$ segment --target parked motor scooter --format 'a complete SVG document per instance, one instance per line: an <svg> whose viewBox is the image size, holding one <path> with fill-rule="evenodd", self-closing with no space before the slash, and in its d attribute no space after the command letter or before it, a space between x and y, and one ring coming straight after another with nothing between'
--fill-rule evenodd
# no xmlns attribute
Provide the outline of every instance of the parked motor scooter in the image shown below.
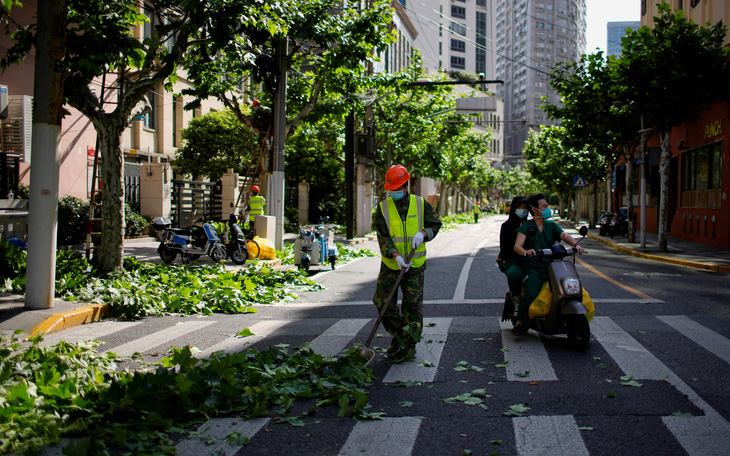
<svg viewBox="0 0 730 456"><path fill-rule="evenodd" d="M236 265L243 265L249 256L248 251L248 244L244 234L238 223L236 215L232 213L229 217L228 226L228 232L223 234L222 239L223 243L226 244L227 251L227 255Z"/></svg>
<svg viewBox="0 0 730 456"><path fill-rule="evenodd" d="M547 316L528 319L527 323L528 328L547 335L567 334L569 343L577 349L582 350L586 348L590 339L590 331L588 319L585 315L589 312L583 302L583 290L581 281L575 266L575 247L566 247L560 244L555 244L549 249L537 250L537 257L550 257L552 261L548 266L549 274L548 281L552 296L550 309ZM502 321L511 320L514 325L517 321L517 307L509 292L506 298L502 317ZM581 227L579 231L582 237L578 242L584 238L587 232L587 227ZM573 262L563 261L567 256L572 256Z"/></svg>
<svg viewBox="0 0 730 456"><path fill-rule="evenodd" d="M215 230L210 224L206 223L183 229L171 228L171 221L163 217L159 217L152 220L151 224L158 234L161 241L157 251L164 263L172 263L179 253L184 264L188 264L203 255L208 255L213 261L218 262L226 259L227 255L226 246L222 244Z"/></svg>
<svg viewBox="0 0 730 456"><path fill-rule="evenodd" d="M613 218L613 213L610 211L601 211L601 215L598 220L599 230L599 236L605 236L610 233L610 224Z"/></svg>
<svg viewBox="0 0 730 456"><path fill-rule="evenodd" d="M324 217L316 227L309 227L305 226L300 229L300 235L295 241L293 248L294 256L294 264L300 269L309 270L310 266L329 262L334 270L338 255L338 250L333 241L333 232L325 227L323 224L329 221L329 217Z"/></svg>

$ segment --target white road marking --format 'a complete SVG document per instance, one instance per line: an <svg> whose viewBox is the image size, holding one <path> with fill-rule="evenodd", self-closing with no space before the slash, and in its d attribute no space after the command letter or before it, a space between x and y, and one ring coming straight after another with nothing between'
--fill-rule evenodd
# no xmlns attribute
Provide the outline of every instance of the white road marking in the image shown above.
<svg viewBox="0 0 730 456"><path fill-rule="evenodd" d="M724 456L730 454L730 424L671 370L608 317L596 317L591 324L592 333L625 373L633 375L635 379L666 380L698 407L705 412L705 416L694 416L689 418L674 416L664 416L662 420L675 437L690 455L711 455Z"/></svg>
<svg viewBox="0 0 730 456"><path fill-rule="evenodd" d="M251 438L271 420L267 418L260 418L248 420L238 417L230 417L226 418L212 418L198 427L199 434L187 438L176 445L178 455L183 456L215 455L224 456L232 456L245 446L244 439Z"/></svg>
<svg viewBox="0 0 730 456"><path fill-rule="evenodd" d="M130 356L137 352L148 352L165 343L208 326L216 323L216 321L188 321L173 326L146 336L112 348L103 350L104 352L108 351L112 352L121 357Z"/></svg>
<svg viewBox="0 0 730 456"><path fill-rule="evenodd" d="M422 334L422 339L416 346L416 357L406 362L392 365L383 379L383 383L404 382L433 382L435 377L442 353L444 348L452 318L424 318L424 326ZM435 326L428 326L431 324L435 324Z"/></svg>
<svg viewBox="0 0 730 456"><path fill-rule="evenodd" d="M478 252L488 241L488 239L483 239L473 250L470 255L466 260L459 277L455 290L453 299L459 301L464 299L470 269L475 256Z"/></svg>
<svg viewBox="0 0 730 456"><path fill-rule="evenodd" d="M517 451L520 456L588 456L589 454L573 416L540 416L518 417L513 419L513 424L516 441Z"/></svg>
<svg viewBox="0 0 730 456"><path fill-rule="evenodd" d="M315 352L323 356L335 356L350 344L353 338L371 319L343 319L338 321L323 333L310 342L309 347Z"/></svg>
<svg viewBox="0 0 730 456"><path fill-rule="evenodd" d="M387 418L375 421L360 421L356 424L339 453L340 456L357 456L368 455L391 456L402 456L411 454L417 437L421 422L421 418L411 417Z"/></svg>
<svg viewBox="0 0 730 456"><path fill-rule="evenodd" d="M505 362L509 362L506 367L507 379L511 381L521 381L525 382L538 381L556 381L557 377L543 343L538 334L532 331L520 336L512 336L511 331L513 324L509 321L504 322L500 321L501 334L503 348L510 348L504 351Z"/></svg>
<svg viewBox="0 0 730 456"><path fill-rule="evenodd" d="M714 354L730 365L730 340L719 334L705 327L685 316L657 316L657 318L672 327L704 349Z"/></svg>
<svg viewBox="0 0 730 456"><path fill-rule="evenodd" d="M267 307L286 307L309 308L336 306L374 306L373 302L370 300L366 301L347 301L305 302L293 301L284 303L268 304ZM479 299L454 299L424 300L424 305L470 305L501 304L505 301L503 297L501 298ZM599 304L663 304L665 301L658 299L643 299L639 298L631 299L597 299L593 298L594 303Z"/></svg>
<svg viewBox="0 0 730 456"><path fill-rule="evenodd" d="M128 329L141 323L141 321L134 322L116 321L108 321L96 322L79 326L56 333L45 335L43 341L40 345L45 346L57 344L62 340L70 343L74 343L82 341L97 339L114 333L120 331Z"/></svg>
<svg viewBox="0 0 730 456"><path fill-rule="evenodd" d="M215 352L222 351L226 353L237 353L242 351L249 346L266 338L272 333L290 322L289 320L268 320L256 323L248 328L253 334L253 336L243 337L233 336L195 355L196 358L206 358Z"/></svg>

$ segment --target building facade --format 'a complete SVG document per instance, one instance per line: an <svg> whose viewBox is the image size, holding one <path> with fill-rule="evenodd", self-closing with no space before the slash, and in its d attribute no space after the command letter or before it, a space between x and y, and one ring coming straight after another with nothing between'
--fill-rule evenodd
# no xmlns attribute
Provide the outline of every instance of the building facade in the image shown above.
<svg viewBox="0 0 730 456"><path fill-rule="evenodd" d="M586 49L586 0L546 0L542 1L520 0L504 0L494 3L496 7L497 61L497 78L505 81L498 94L504 102L505 129L504 138L506 160L514 164L522 161L522 151L530 129L545 125L554 125L560 121L550 121L541 106L543 98L554 104L559 102L559 97L549 84L549 74L557 63L578 61Z"/></svg>
<svg viewBox="0 0 730 456"><path fill-rule="evenodd" d="M620 56L622 52L622 46L621 39L626 36L626 30L630 28L634 30L638 29L640 25L640 21L623 21L619 22L607 22L607 39L606 56L612 55L616 57Z"/></svg>
<svg viewBox="0 0 730 456"><path fill-rule="evenodd" d="M728 198L730 191L730 98L715 103L695 120L687 122L672 129L670 146L672 153L669 175L669 213L667 235L730 250L730 202ZM682 10L688 18L699 24L722 22L726 24L730 21L730 4L724 0L670 0L671 10ZM658 134L653 133L649 139L647 156L648 178L646 231L657 233L658 224L659 187L659 156L660 146ZM653 2L641 1L641 25L652 27L658 11ZM730 45L730 33L725 38L725 46ZM633 202L638 205L638 196Z"/></svg>

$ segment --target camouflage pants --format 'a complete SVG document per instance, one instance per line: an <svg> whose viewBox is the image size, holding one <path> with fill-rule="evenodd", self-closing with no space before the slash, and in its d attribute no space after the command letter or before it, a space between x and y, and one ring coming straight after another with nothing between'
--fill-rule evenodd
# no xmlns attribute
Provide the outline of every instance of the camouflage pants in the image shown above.
<svg viewBox="0 0 730 456"><path fill-rule="evenodd" d="M423 323L423 291L424 277L426 266L418 268L410 268L404 275L399 286L402 295L400 312L397 305L397 293L391 302L389 308L384 315L382 321L384 328L404 346L417 343L421 338ZM400 273L398 270L393 270L381 263L381 268L378 276L376 289L373 301L379 313L381 311L387 298L394 286Z"/></svg>

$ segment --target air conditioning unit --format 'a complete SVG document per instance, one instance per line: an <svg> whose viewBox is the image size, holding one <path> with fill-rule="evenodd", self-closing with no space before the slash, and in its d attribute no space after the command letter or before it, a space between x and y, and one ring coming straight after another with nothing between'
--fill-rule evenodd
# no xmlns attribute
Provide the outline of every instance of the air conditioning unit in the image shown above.
<svg viewBox="0 0 730 456"><path fill-rule="evenodd" d="M0 85L0 119L5 119L8 115L8 87L5 85Z"/></svg>
<svg viewBox="0 0 730 456"><path fill-rule="evenodd" d="M33 97L28 95L10 95L8 98L8 116L2 122L2 132L3 152L19 155L23 162L29 163L31 158L32 134L32 113Z"/></svg>

